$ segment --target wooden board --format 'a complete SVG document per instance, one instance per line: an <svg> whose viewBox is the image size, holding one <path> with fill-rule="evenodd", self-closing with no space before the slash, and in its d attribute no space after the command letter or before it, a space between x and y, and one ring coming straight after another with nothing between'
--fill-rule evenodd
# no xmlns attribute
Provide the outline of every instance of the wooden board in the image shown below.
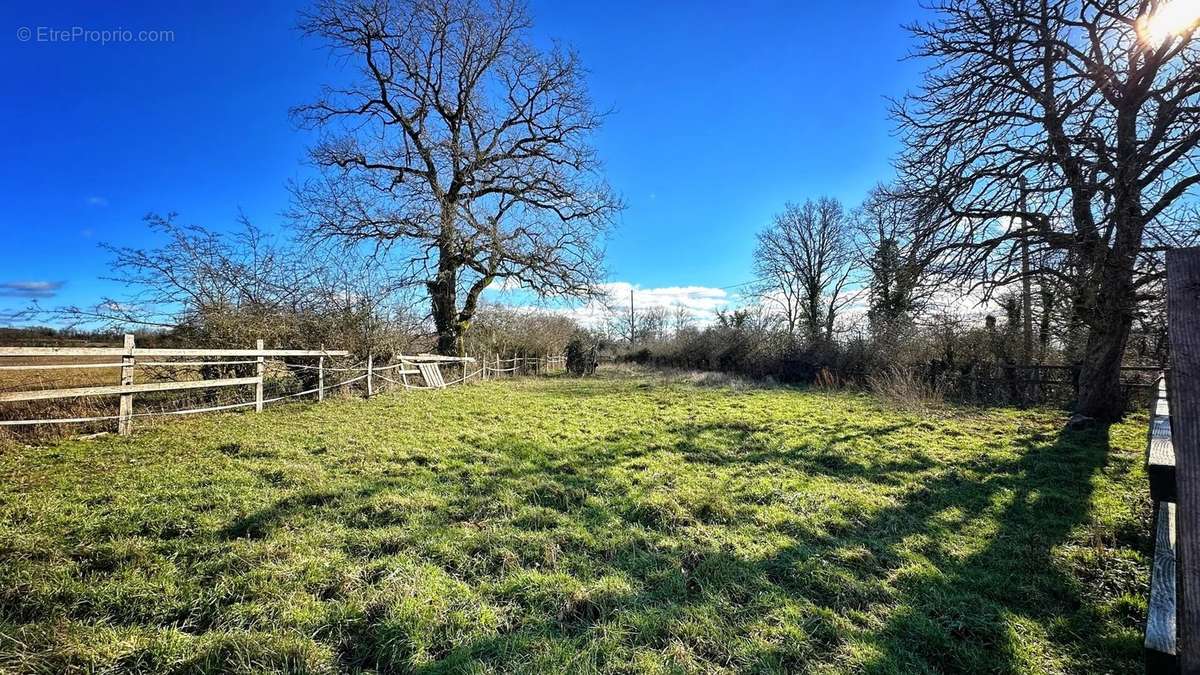
<svg viewBox="0 0 1200 675"><path fill-rule="evenodd" d="M315 357L326 356L350 356L349 351L294 350L278 349L174 349L134 348L133 356L186 357L272 357L305 356ZM23 347L0 347L0 357L61 356L83 357L96 356L124 356L127 350L122 348Z"/></svg>
<svg viewBox="0 0 1200 675"><path fill-rule="evenodd" d="M1166 396L1165 387L1161 387L1150 406L1151 414L1147 445L1147 455L1146 466L1152 500L1156 502L1165 501L1176 502L1176 459L1171 433L1170 409Z"/></svg>
<svg viewBox="0 0 1200 675"><path fill-rule="evenodd" d="M1155 520L1155 545L1151 576L1151 586L1148 606L1144 650L1147 673L1165 673L1178 672L1176 621L1175 504L1163 502L1158 504Z"/></svg>
<svg viewBox="0 0 1200 675"><path fill-rule="evenodd" d="M437 388L445 388L446 385L437 363L422 362L417 364L419 370L426 383L427 386Z"/></svg>
<svg viewBox="0 0 1200 675"><path fill-rule="evenodd" d="M1176 457L1176 550L1180 568L1177 613L1178 641L1181 673L1200 675L1200 247L1167 251L1167 287L1168 330L1171 355L1171 375L1169 385L1172 440Z"/></svg>
<svg viewBox="0 0 1200 675"><path fill-rule="evenodd" d="M203 380L179 382L167 382L87 387L80 388L0 393L0 402L9 402L110 395L120 395L160 391L186 390L256 384L260 382L259 377L247 377L215 380Z"/></svg>

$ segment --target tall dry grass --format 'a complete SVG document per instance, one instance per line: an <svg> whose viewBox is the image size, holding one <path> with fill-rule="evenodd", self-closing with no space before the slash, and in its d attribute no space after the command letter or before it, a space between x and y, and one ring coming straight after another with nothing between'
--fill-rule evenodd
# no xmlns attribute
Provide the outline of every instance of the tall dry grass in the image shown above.
<svg viewBox="0 0 1200 675"><path fill-rule="evenodd" d="M910 410L919 410L940 407L944 402L944 392L941 388L926 381L911 369L892 366L867 377L867 388L877 397L898 408Z"/></svg>

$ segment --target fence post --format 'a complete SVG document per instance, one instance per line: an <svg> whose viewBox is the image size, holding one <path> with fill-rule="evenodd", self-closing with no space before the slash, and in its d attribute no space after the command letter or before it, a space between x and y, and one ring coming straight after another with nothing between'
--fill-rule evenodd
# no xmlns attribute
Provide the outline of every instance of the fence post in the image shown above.
<svg viewBox="0 0 1200 675"><path fill-rule="evenodd" d="M262 412L264 407L264 385L265 363L265 357L261 354L257 357L256 364L256 375L257 379L255 393L256 398L255 405L256 412ZM256 349L261 353L264 349L264 340L258 339L256 342Z"/></svg>
<svg viewBox="0 0 1200 675"><path fill-rule="evenodd" d="M134 334L125 334L123 347L126 353L122 356L121 381L122 386L132 385L134 380L134 358L135 338ZM129 435L132 431L132 420L133 394L121 394L119 402L119 410L118 431L120 435Z"/></svg>
<svg viewBox="0 0 1200 675"><path fill-rule="evenodd" d="M1172 367L1169 383L1172 440L1175 448L1176 470L1176 533L1179 592L1176 618L1180 672L1186 675L1200 675L1200 577L1195 566L1200 565L1200 248L1190 248L1167 251L1168 323Z"/></svg>
<svg viewBox="0 0 1200 675"><path fill-rule="evenodd" d="M325 356L319 357L318 372L318 401L320 402L324 400L325 391L324 390L324 368ZM322 345L322 350L324 349Z"/></svg>
<svg viewBox="0 0 1200 675"><path fill-rule="evenodd" d="M367 376L366 380L367 384L367 399L374 395L373 382L373 355L369 355L367 362Z"/></svg>

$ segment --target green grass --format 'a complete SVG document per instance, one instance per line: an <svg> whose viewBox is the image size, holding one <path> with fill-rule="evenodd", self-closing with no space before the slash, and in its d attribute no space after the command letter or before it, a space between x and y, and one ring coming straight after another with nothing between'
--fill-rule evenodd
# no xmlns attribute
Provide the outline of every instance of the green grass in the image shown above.
<svg viewBox="0 0 1200 675"><path fill-rule="evenodd" d="M1145 419L1101 430L1064 433L1061 412L955 409L922 414L894 411L863 395L785 390L735 390L610 375L597 380L541 379L278 408L262 414L216 415L167 423L134 435L7 450L0 457L0 671L27 672L648 672L1134 672L1138 670L1148 571L1149 511L1141 456Z"/></svg>

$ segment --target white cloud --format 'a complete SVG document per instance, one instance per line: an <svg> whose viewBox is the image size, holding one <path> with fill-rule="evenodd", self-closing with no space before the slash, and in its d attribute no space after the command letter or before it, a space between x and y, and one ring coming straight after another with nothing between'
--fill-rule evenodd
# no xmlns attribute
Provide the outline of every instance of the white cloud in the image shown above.
<svg viewBox="0 0 1200 675"><path fill-rule="evenodd" d="M626 282L613 282L601 285L611 301L619 306L628 306L632 292L635 308L654 308L659 307L669 309L683 307L701 318L715 316L717 310L724 308L730 303L730 296L725 289L702 286L681 286L650 288L645 288Z"/></svg>
<svg viewBox="0 0 1200 675"><path fill-rule="evenodd" d="M485 290L491 293L507 293L520 290L520 285L519 281L511 277L506 277L493 280Z"/></svg>
<svg viewBox="0 0 1200 675"><path fill-rule="evenodd" d="M602 284L603 298L585 303L564 307L551 307L542 309L571 317L583 325L590 327L602 327L614 313L623 316L628 310L632 289L634 306L637 311L653 308L663 308L670 312L680 307L686 309L692 316L695 324L701 325L715 321L717 311L729 307L733 299L725 289L702 286L681 286L644 288L629 282L619 281Z"/></svg>
<svg viewBox="0 0 1200 675"><path fill-rule="evenodd" d="M66 282L58 281L13 281L0 283L0 297L8 297L38 299L54 298Z"/></svg>
<svg viewBox="0 0 1200 675"><path fill-rule="evenodd" d="M107 207L109 203L108 199L102 196L89 196L86 201L89 206L102 207Z"/></svg>

